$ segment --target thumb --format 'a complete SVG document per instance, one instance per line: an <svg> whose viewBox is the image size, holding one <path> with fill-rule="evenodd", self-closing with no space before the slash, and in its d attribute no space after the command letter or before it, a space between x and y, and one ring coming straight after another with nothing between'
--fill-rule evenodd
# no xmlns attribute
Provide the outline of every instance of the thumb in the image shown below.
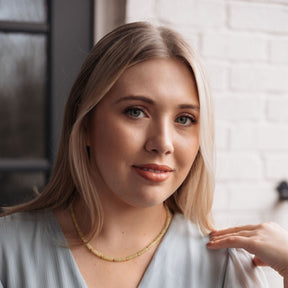
<svg viewBox="0 0 288 288"><path fill-rule="evenodd" d="M254 265L257 266L268 266L268 265L256 256L254 256L253 261Z"/></svg>

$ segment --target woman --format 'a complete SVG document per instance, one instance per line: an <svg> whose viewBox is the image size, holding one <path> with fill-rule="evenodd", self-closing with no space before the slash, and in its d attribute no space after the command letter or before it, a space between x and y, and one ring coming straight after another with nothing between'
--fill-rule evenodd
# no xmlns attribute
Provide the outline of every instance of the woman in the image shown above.
<svg viewBox="0 0 288 288"><path fill-rule="evenodd" d="M211 215L212 197L214 186L213 161L213 129L212 106L205 76L198 59L187 43L176 33L166 28L157 28L142 22L121 26L104 37L89 54L73 87L66 105L63 128L57 159L50 181L41 196L30 203L7 210L6 215L0 222L0 280L3 287L203 287L265 287L262 272L254 267L248 254L234 249L214 251L206 249L207 238L202 235L213 229Z"/></svg>

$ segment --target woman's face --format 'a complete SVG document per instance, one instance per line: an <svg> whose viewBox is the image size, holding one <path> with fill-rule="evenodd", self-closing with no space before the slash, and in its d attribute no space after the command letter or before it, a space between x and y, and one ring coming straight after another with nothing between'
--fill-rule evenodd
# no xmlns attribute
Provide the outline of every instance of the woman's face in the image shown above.
<svg viewBox="0 0 288 288"><path fill-rule="evenodd" d="M195 82L188 68L180 60L170 59L157 59L143 62L128 69L99 103L93 112L89 123L87 141L90 148L90 160L100 198L104 200L121 202L134 207L150 207L161 203L176 191L186 177L193 163L199 149L199 122L200 112L196 86Z"/></svg>

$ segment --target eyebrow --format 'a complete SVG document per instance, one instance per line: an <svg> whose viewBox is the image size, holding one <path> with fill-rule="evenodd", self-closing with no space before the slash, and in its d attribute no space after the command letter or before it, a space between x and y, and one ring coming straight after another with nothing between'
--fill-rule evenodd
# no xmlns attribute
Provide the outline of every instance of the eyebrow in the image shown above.
<svg viewBox="0 0 288 288"><path fill-rule="evenodd" d="M120 102L132 100L136 101L140 101L139 100L147 103L150 104L154 105L155 103L156 102L151 99L147 97L139 95L140 96L132 95L128 95L130 96L126 96L121 98L116 101L116 103L120 103Z"/></svg>
<svg viewBox="0 0 288 288"><path fill-rule="evenodd" d="M127 95L129 96L125 96L117 100L116 103L118 103L131 100L134 101L142 101L152 105L155 105L155 101L152 99L144 96L138 95L140 96L132 95ZM179 107L177 108L182 109L187 109L200 110L200 106L199 105L189 104L181 104L177 106Z"/></svg>
<svg viewBox="0 0 288 288"><path fill-rule="evenodd" d="M179 107L179 109L189 109L198 110L198 111L200 110L200 106L191 104L181 104L177 107Z"/></svg>

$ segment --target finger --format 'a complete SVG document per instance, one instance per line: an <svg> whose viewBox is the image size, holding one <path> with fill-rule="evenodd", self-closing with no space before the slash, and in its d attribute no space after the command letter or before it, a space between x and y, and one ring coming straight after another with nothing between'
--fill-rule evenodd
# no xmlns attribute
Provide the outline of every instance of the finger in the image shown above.
<svg viewBox="0 0 288 288"><path fill-rule="evenodd" d="M238 226L225 229L217 230L212 231L209 235L218 235L225 234L234 233L246 230L255 230L260 226L258 225L245 225L243 226Z"/></svg>
<svg viewBox="0 0 288 288"><path fill-rule="evenodd" d="M256 235L255 231L253 230L249 231L245 230L243 231L236 232L232 233L222 234L217 235L217 234L210 235L210 240L213 241L220 241L227 238L236 237L240 236L241 237L252 237Z"/></svg>
<svg viewBox="0 0 288 288"><path fill-rule="evenodd" d="M257 257L255 256L253 259L253 264L254 262L255 266L269 266L267 264Z"/></svg>
<svg viewBox="0 0 288 288"><path fill-rule="evenodd" d="M251 242L250 238L245 237L241 236L233 236L229 237L225 237L220 240L214 240L210 241L206 244L209 249L213 249L232 248L242 248L247 250L248 252L253 253L253 245Z"/></svg>

